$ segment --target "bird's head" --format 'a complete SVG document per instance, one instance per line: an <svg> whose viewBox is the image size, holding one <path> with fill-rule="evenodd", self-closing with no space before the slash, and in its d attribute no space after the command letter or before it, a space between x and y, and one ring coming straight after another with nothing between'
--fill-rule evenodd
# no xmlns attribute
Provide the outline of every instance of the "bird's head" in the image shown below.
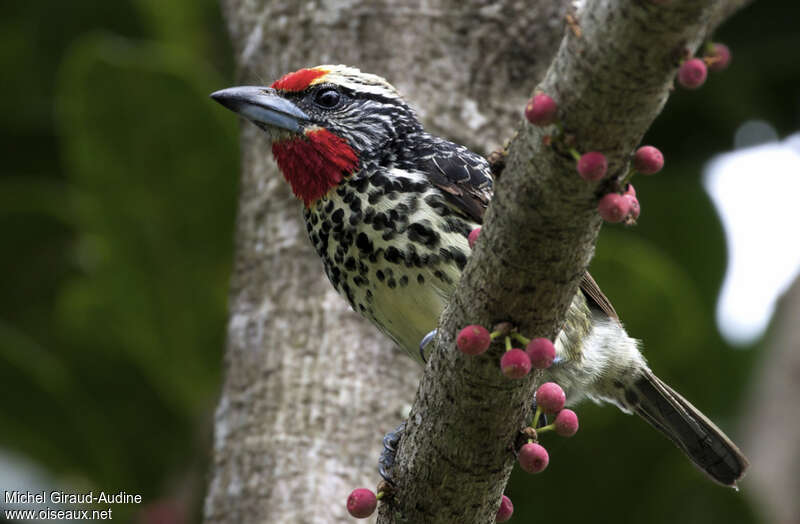
<svg viewBox="0 0 800 524"><path fill-rule="evenodd" d="M421 128L417 118L392 85L379 76L363 73L357 69L340 65L323 65L286 74L268 87L245 86L228 88L213 93L211 97L227 108L243 116L265 131L272 143L272 150L279 167L295 193L308 206L334 188L364 163L390 161L401 153L405 137Z"/></svg>

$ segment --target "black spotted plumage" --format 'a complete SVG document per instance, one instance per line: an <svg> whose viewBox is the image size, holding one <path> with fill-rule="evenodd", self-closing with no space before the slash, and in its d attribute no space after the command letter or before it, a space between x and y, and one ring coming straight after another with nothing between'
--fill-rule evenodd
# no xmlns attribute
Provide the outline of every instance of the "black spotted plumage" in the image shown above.
<svg viewBox="0 0 800 524"><path fill-rule="evenodd" d="M433 150L431 155L423 158L421 169L428 173L432 183L441 190L446 202L475 222L481 222L485 210L491 197L492 183L491 173L487 162L482 158L460 146L442 140Z"/></svg>

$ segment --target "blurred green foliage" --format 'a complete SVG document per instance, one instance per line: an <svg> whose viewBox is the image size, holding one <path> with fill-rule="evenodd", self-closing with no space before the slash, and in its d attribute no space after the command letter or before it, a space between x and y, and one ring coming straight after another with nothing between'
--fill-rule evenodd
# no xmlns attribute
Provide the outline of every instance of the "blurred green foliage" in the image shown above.
<svg viewBox="0 0 800 524"><path fill-rule="evenodd" d="M166 496L181 497L198 511L210 444L210 419L219 386L238 168L235 118L209 103L207 93L232 83L232 56L216 0L119 0L115 2L76 0L67 3L7 1L0 24L0 61L7 80L0 85L2 175L0 179L0 232L5 243L0 265L0 380L4 401L0 407L0 446L39 463L63 488L94 487L140 493L149 501ZM664 150L668 167L662 175L635 180L644 211L637 229L604 228L592 271L620 312L633 335L646 341L646 355L657 372L731 432L741 428L740 400L758 352L733 350L717 334L713 311L726 260L722 229L700 183L701 166L714 154L730 148L734 129L745 120L757 118L771 122L783 136L800 128L800 66L793 51L800 48L792 1L757 2L722 28L717 38L733 48L734 64L697 92L677 91L645 140ZM640 421L612 410L584 404L579 410L583 429L571 441L553 440L548 475L539 478L515 474L509 489L520 522L539 520L692 523L758 521L747 498L707 482L672 445Z"/></svg>
<svg viewBox="0 0 800 524"><path fill-rule="evenodd" d="M7 73L0 102L2 114L3 172L0 182L0 227L6 248L0 263L0 382L5 400L0 411L0 445L39 462L62 488L91 487L140 493L147 502L163 496L180 497L197 508L209 449L211 413L219 385L238 173L236 122L209 103L208 93L230 83L232 57L216 1L178 1L19 3L4 9L0 38L2 67ZM118 505L118 519L136 506Z"/></svg>

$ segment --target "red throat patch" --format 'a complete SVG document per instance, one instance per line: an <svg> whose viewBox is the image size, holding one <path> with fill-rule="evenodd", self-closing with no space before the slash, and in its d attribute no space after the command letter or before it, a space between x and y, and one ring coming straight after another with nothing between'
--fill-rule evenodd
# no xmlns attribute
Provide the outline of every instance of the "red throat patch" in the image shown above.
<svg viewBox="0 0 800 524"><path fill-rule="evenodd" d="M324 129L308 130L304 136L273 143L272 148L274 156L280 169L297 197L303 200L306 207L326 194L356 169L358 162L357 155L345 140Z"/></svg>
<svg viewBox="0 0 800 524"><path fill-rule="evenodd" d="M328 71L321 69L302 69L285 75L269 86L277 90L289 91L296 92L301 91L307 88L311 82L328 73Z"/></svg>

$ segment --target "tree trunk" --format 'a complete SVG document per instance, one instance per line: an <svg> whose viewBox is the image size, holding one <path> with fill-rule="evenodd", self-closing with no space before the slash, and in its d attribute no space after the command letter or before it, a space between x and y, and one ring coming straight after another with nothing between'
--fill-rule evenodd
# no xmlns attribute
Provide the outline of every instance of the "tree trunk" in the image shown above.
<svg viewBox="0 0 800 524"><path fill-rule="evenodd" d="M253 126L243 127L243 172L226 362L227 375L217 412L213 471L205 508L206 522L230 523L329 522L345 520L344 500L350 488L374 484L380 437L402 420L420 371L345 305L325 280L320 263L306 238L298 205L275 168L267 145ZM267 84L285 72L325 63L344 63L384 76L403 93L428 129L485 153L499 145L518 124L526 100L547 69L561 41L568 1L538 2L464 0L390 1L347 0L318 2L222 0L240 69L240 83ZM578 198L569 198L559 214L571 217L556 229L579 241L571 248L560 234L543 242L542 257L562 262L558 278L542 286L543 267L529 273L528 289L544 290L551 311L524 318L537 331L552 333L562 320L568 295L589 259L600 222L589 212L590 192L582 189ZM623 170L625 155L662 107L676 60L648 64L659 76L648 81L653 93L632 98L646 108L628 129L622 124L613 145L612 172ZM644 41L673 41L676 33L687 37L685 45L696 45L722 9L705 10L710 3L682 0L665 20L676 26L655 38L642 26ZM486 268L520 268L521 250L514 248L508 218L490 209L489 217L500 216L488 232L488 246L506 249L509 258L474 253L493 264L474 270L467 285L496 286L500 273L487 274ZM585 42L601 62L609 60L610 42L580 41L577 35L557 68L547 82L575 108L586 109L558 83L558 74L578 72L573 84L588 89L588 100L608 95L568 61ZM437 355L451 342L453 325L459 325L467 313L483 321L502 297L494 292L491 303L475 306L459 300L446 316L448 330L437 344ZM613 34L625 35L629 18L614 18L616 3L623 14L657 7L643 0L605 1L593 12L624 26ZM500 181L508 198L524 170L535 135L527 134L510 158L517 174ZM409 448L418 451L425 441L414 428L430 428L423 403L415 410ZM437 389L433 359L421 391L446 395L447 385ZM536 167L546 179L568 162L547 160ZM506 407L528 396L517 386L504 390ZM510 467L506 462L481 481L493 482L507 478ZM605 144L600 126L580 137L590 144ZM498 496L474 511L473 520L484 522ZM443 475L458 485L463 466L450 463ZM531 185L527 185L522 200L504 199L506 209L524 207ZM630 64L667 53L661 49L637 53ZM420 473L411 462L399 462L407 481ZM586 113L572 115L572 122L579 125L592 118L590 107ZM588 20L596 36L608 34L598 20ZM522 411L497 431L511 431ZM742 0L719 3L719 7L741 4ZM431 396L428 406L446 405ZM611 104L599 104L601 111L612 111ZM625 84L618 75L609 86ZM516 283L504 292L520 293ZM491 449L492 462L503 454ZM454 373L442 373L446 385ZM499 451L509 442L497 439ZM464 416L463 410L451 410L451 415ZM634 23L647 22L637 13ZM403 508L414 506L407 496Z"/></svg>

